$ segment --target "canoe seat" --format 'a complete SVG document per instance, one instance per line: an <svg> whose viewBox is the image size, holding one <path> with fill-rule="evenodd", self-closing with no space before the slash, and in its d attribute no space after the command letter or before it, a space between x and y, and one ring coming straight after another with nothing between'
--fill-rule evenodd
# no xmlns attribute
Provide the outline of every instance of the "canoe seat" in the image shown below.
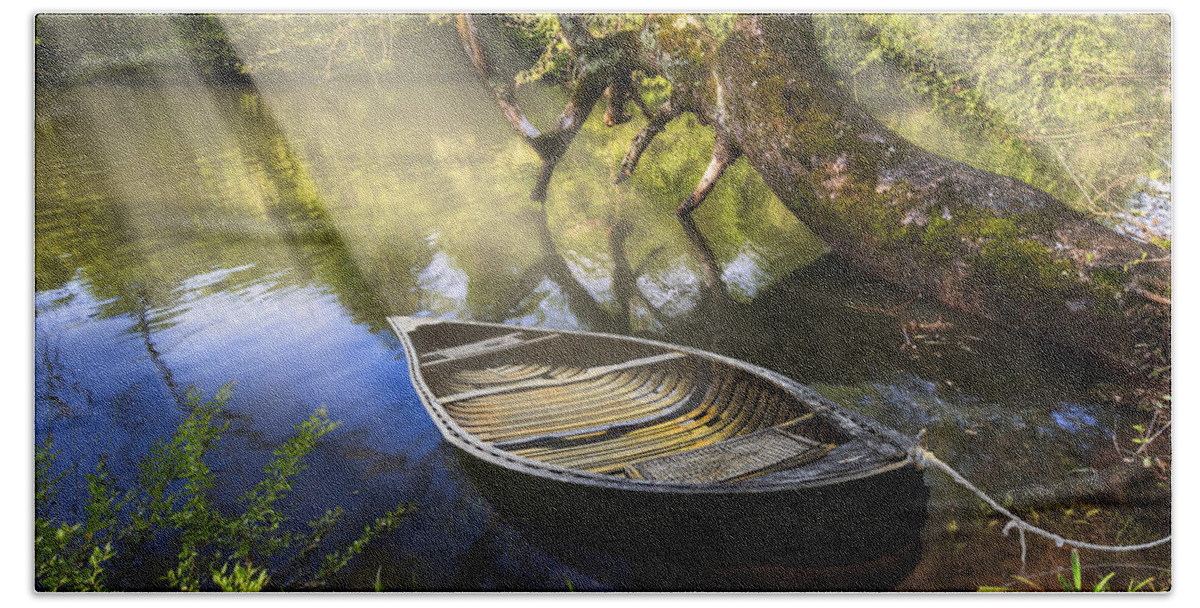
<svg viewBox="0 0 1200 608"><path fill-rule="evenodd" d="M476 342L423 353L419 355L423 367L427 368L443 364L497 353L524 347L558 337L559 334L551 334L523 340L521 331L494 337ZM439 358L432 361L430 359Z"/></svg>
<svg viewBox="0 0 1200 608"><path fill-rule="evenodd" d="M705 483L734 481L804 464L822 457L835 446L816 442L783 430L792 423L787 423L686 451L634 462L625 467L625 475L630 478L672 482L692 482Z"/></svg>

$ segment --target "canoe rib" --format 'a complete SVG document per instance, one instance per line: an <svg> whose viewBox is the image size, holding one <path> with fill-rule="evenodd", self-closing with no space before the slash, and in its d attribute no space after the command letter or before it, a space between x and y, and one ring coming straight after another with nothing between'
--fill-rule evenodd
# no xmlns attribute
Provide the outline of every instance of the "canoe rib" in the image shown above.
<svg viewBox="0 0 1200 608"><path fill-rule="evenodd" d="M605 474L621 474L630 462L685 452L714 444L743 433L749 433L784 422L794 417L770 406L776 402L778 394L754 383L749 376L715 365L709 372L711 379L695 407L687 408L679 415L614 436L595 437L591 442L574 445L541 446L512 450L516 454L559 466Z"/></svg>
<svg viewBox="0 0 1200 608"><path fill-rule="evenodd" d="M568 431L546 434L506 441L496 442L492 445L500 449L511 450L527 449L538 447L550 447L545 444L561 444L576 438L586 437L592 441L656 424L679 416L694 409L704 394L699 385L692 385L690 390L683 398L651 415Z"/></svg>
<svg viewBox="0 0 1200 608"><path fill-rule="evenodd" d="M683 353L674 352L641 358L611 365L592 368L580 374L565 378L537 378L520 382L463 392L438 398L443 404L528 389L560 386L593 379L612 373L638 367L643 367L670 360L685 357Z"/></svg>
<svg viewBox="0 0 1200 608"><path fill-rule="evenodd" d="M603 424L651 414L686 394L686 388L673 379L663 384L664 372L644 373L624 372L589 381L568 391L558 387L542 388L481 398L452 404L447 409L464 427L486 441L494 442L583 429Z"/></svg>

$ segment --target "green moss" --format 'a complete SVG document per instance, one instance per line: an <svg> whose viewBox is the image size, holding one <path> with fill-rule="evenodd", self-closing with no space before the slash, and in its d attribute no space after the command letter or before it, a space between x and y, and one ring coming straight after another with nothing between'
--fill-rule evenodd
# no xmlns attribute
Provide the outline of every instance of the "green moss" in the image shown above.
<svg viewBox="0 0 1200 608"><path fill-rule="evenodd" d="M1069 278L1072 268L1067 262L1053 258L1044 246L1033 241L998 238L986 243L980 252L978 270L989 273L999 282L1013 284L1017 289L1045 291L1062 289L1070 283Z"/></svg>
<svg viewBox="0 0 1200 608"><path fill-rule="evenodd" d="M952 211L953 221L938 217L931 219L922 236L922 242L937 254L951 255L958 242L975 243L979 246L966 260L973 272L993 284L1009 286L1019 291L1036 291L1046 296L1065 290L1074 291L1074 269L1068 261L1056 258L1044 244L1022 237L1030 233L1031 224L1037 224L1040 218L1021 216L997 216L986 210L961 208Z"/></svg>
<svg viewBox="0 0 1200 608"><path fill-rule="evenodd" d="M686 16L674 15L662 15L647 19L647 27L640 39L644 49L657 59L651 62L656 64L673 88L684 96L691 96L709 107L713 107L716 97L711 72L711 59L715 49L712 40L701 23Z"/></svg>
<svg viewBox="0 0 1200 608"><path fill-rule="evenodd" d="M1093 270L1089 273L1089 277L1099 295L1105 296L1104 300L1116 299L1121 295L1129 281L1129 272L1123 268L1115 267L1107 267Z"/></svg>
<svg viewBox="0 0 1200 608"><path fill-rule="evenodd" d="M939 216L929 220L919 238L932 258L948 260L957 249L959 240L955 230L955 225L950 221Z"/></svg>
<svg viewBox="0 0 1200 608"><path fill-rule="evenodd" d="M308 532L298 532L287 526L289 516L280 509L320 439L338 427L322 408L298 424L263 469L263 478L240 497L236 512L218 509L212 492L219 482L210 464L222 435L228 427L226 404L231 395L228 385L208 401L196 390L188 394L188 414L171 437L160 440L140 461L136 485L122 490L101 457L95 474L87 474L86 520L75 524L58 520L56 506L60 486L68 472L54 465L58 455L49 436L35 450L35 588L45 591L104 591L106 579L115 578L118 585L125 579L110 574L136 575L160 557L177 557L174 567L162 573L163 586L151 590L199 591L217 588L227 591L258 591L268 584L275 590L320 588L375 539L396 528L413 507L402 504L375 520L356 540L325 556L323 563L311 566L313 553L343 518L341 507L327 510L325 516L308 523ZM153 547L162 554L144 555L144 548ZM273 581L267 573L268 564L277 578Z"/></svg>
<svg viewBox="0 0 1200 608"><path fill-rule="evenodd" d="M1090 272L1090 278L1095 284L1101 287L1119 290L1126 284L1129 279L1129 273L1123 269L1117 268L1102 268Z"/></svg>

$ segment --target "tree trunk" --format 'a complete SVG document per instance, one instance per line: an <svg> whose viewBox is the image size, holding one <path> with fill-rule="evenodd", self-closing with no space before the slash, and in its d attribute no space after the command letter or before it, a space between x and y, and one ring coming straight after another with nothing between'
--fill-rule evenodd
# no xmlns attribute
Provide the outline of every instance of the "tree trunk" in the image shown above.
<svg viewBox="0 0 1200 608"><path fill-rule="evenodd" d="M931 295L952 307L1093 353L1124 367L1135 367L1156 347L1169 354L1169 255L1161 248L1125 237L1021 181L975 169L924 151L873 119L839 87L822 59L810 16L760 16L741 19L712 61L714 88L708 110L781 201L835 250L868 271L907 288Z"/></svg>

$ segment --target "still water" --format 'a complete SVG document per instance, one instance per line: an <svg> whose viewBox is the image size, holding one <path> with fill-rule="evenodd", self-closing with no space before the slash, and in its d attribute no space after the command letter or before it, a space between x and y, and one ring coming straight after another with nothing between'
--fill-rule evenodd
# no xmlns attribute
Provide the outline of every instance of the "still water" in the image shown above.
<svg viewBox="0 0 1200 608"><path fill-rule="evenodd" d="M102 453L119 477L130 480L136 460L183 419L186 392L233 384L229 428L216 461L218 500L233 503L297 423L321 407L342 425L319 446L296 484L293 518L308 522L338 504L349 514L342 540L398 503L412 502L417 512L358 560L336 586L371 589L377 573L385 589L605 589L621 585L620 574L574 571L527 542L474 491L412 391L399 342L385 326L386 315L411 314L642 335L715 351L775 369L912 436L925 429L930 449L994 495L1039 512L1041 524L1067 535L1101 529L1104 543L1142 543L1167 531L1165 502L1145 504L1105 491L1105 481L1122 469L1111 434L1135 414L1100 405L1088 393L1101 374L1067 353L1039 348L1024 337L987 327L855 272L832 255L768 191L743 161L733 168L688 226L671 213L707 164L711 132L679 120L651 147L634 179L613 187L611 175L638 123L607 130L594 115L555 174L544 211L527 198L538 165L461 63L451 62L437 72L412 73L387 87L294 86L266 81L253 90L181 85L41 88L36 104L36 437L52 436L64 462L79 462L65 483L76 489ZM900 589L964 589L1007 583L1022 570L1019 544L977 500L931 473L930 519L924 532L925 557ZM1154 576L1170 568L1168 549L1117 558L1085 555L1085 565L1124 560L1117 579ZM1068 551L1031 539L1027 575L1067 564ZM552 113L556 94L529 86L525 102L535 115Z"/></svg>

